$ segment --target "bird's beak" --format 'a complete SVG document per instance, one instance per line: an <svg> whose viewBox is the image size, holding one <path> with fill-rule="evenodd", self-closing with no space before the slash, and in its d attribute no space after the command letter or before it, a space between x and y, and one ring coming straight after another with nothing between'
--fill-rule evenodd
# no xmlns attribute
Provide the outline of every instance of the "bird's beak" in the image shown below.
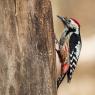
<svg viewBox="0 0 95 95"><path fill-rule="evenodd" d="M67 26L66 20L65 17L61 16L57 16L63 23L64 24Z"/></svg>

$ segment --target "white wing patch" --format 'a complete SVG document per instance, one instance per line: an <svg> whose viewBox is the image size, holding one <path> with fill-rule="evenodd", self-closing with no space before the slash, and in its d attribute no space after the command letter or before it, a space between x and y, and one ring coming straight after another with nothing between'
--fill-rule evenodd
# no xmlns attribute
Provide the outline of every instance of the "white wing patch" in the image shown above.
<svg viewBox="0 0 95 95"><path fill-rule="evenodd" d="M77 58L77 60L78 60L80 53L81 46L79 41L78 40L78 44L75 46L76 50L75 54Z"/></svg>

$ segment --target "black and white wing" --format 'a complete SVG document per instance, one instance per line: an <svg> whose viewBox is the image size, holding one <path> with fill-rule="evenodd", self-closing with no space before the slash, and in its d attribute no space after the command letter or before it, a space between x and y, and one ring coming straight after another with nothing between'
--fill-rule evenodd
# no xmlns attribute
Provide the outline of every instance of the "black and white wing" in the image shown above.
<svg viewBox="0 0 95 95"><path fill-rule="evenodd" d="M81 43L81 39L79 35L75 34L71 35L69 42L69 51L70 55L69 53L69 59L70 65L69 69L67 73L68 82L72 79L72 75L76 67L79 57L81 49L81 45L82 47Z"/></svg>

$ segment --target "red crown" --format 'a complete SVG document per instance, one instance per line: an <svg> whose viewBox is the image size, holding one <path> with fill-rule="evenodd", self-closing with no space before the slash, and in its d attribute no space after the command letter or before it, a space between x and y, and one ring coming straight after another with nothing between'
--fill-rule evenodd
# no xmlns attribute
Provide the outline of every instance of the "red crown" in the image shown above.
<svg viewBox="0 0 95 95"><path fill-rule="evenodd" d="M72 18L71 19L80 27L80 24L76 19Z"/></svg>

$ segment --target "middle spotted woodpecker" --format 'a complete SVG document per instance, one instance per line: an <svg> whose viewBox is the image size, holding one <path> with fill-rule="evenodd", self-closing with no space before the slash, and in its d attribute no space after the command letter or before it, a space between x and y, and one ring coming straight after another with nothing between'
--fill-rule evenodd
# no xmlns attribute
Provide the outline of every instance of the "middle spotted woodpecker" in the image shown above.
<svg viewBox="0 0 95 95"><path fill-rule="evenodd" d="M82 44L81 40L80 31L80 25L77 20L76 20L72 18L67 18L59 16L57 17L61 20L64 25L64 32L63 32L59 41L57 41L57 47L56 51L57 57L58 57L61 64L61 68L60 72L61 71L60 75L57 80L57 89L63 80L66 75L67 77L67 82L70 82L72 78L72 75L76 67L79 57L81 49Z"/></svg>

